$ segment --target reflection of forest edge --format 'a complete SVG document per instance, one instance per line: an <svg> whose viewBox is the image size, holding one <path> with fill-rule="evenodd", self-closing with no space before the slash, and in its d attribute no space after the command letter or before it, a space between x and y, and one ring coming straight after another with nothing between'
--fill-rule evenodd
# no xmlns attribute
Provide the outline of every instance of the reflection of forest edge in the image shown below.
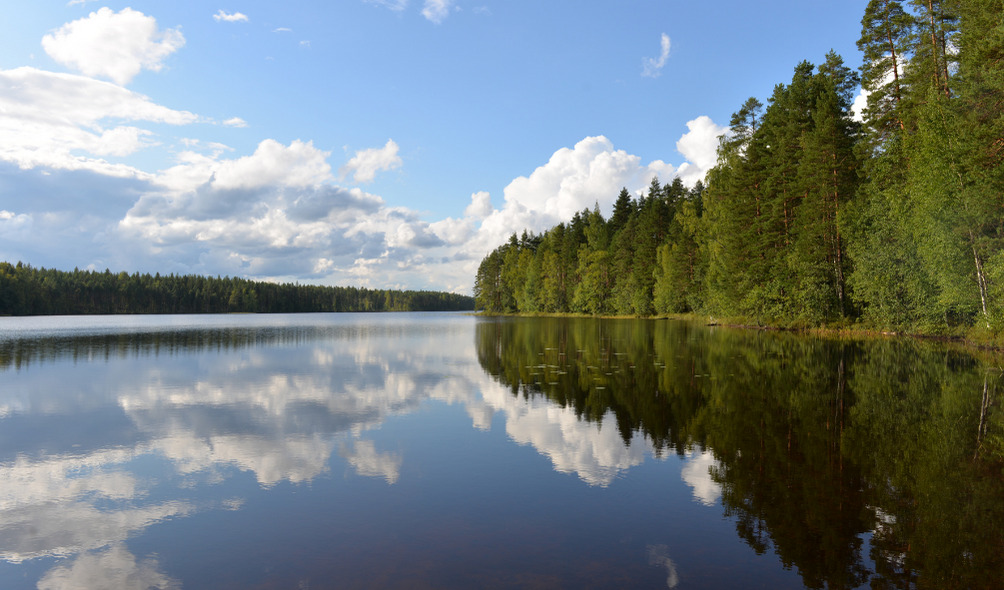
<svg viewBox="0 0 1004 590"><path fill-rule="evenodd" d="M871 584L874 588L993 588L1004 575L1004 415L1001 409L1002 372L967 352L936 344L908 341L835 341L788 334L716 329L675 321L547 318L501 318L478 322L476 341L481 366L518 396L545 396L586 420L599 421L612 414L627 445L636 431L642 433L658 453L673 451L680 454L697 447L711 451L717 461L710 474L721 486L725 514L735 521L739 536L759 554L772 548L785 565L797 567L806 586L842 588Z"/></svg>
<svg viewBox="0 0 1004 590"><path fill-rule="evenodd" d="M402 323L383 326L330 325L222 327L200 329L170 329L92 334L45 336L30 338L0 338L0 370L24 368L33 364L62 359L123 358L180 354L210 349L233 350L269 345L295 345L325 339L357 339L365 335L391 337L402 336L411 331L424 331L429 328Z"/></svg>

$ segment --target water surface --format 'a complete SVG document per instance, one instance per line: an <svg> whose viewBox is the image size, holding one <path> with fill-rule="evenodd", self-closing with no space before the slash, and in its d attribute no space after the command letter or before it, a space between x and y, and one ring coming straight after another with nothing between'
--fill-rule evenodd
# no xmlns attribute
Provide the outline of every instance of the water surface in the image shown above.
<svg viewBox="0 0 1004 590"><path fill-rule="evenodd" d="M843 343L783 334L729 330L668 321L563 319L488 319L459 314L426 313L44 318L0 318L0 588L116 587L121 588L527 587L606 588L996 587L1004 572L1004 501L1000 372L991 359L947 347L904 341Z"/></svg>

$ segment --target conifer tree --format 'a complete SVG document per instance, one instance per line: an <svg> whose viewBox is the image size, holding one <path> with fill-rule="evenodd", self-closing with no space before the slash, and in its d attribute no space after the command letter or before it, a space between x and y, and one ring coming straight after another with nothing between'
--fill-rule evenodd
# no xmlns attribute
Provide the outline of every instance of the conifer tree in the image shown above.
<svg viewBox="0 0 1004 590"><path fill-rule="evenodd" d="M856 190L857 180L857 162L853 150L854 138L846 100L842 100L837 91L838 83L831 75L820 73L816 79L819 94L815 102L812 128L803 138L802 155L798 170L798 183L804 192L795 224L794 247L788 259L796 281L793 297L798 319L816 324L844 317L850 309L846 286L847 258L839 221L843 208Z"/></svg>
<svg viewBox="0 0 1004 590"><path fill-rule="evenodd" d="M910 45L913 17L905 11L898 0L869 0L862 21L862 33L856 44L863 54L861 84L868 93L868 104L866 118L877 142L885 142L889 135L905 128L900 109L904 94L903 71Z"/></svg>
<svg viewBox="0 0 1004 590"><path fill-rule="evenodd" d="M611 273L608 229L597 204L587 217L585 228L586 242L579 247L578 270L580 281L576 286L572 304L573 311L595 314L607 313L610 309L610 296L613 278Z"/></svg>

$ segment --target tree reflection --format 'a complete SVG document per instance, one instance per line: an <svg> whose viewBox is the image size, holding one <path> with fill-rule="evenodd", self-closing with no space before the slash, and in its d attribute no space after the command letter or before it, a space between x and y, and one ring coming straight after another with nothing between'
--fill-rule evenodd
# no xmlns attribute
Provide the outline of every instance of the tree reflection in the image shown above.
<svg viewBox="0 0 1004 590"><path fill-rule="evenodd" d="M622 439L629 445L640 433L656 453L674 452L682 456L696 447L713 453L712 479L721 486L725 514L734 520L738 535L757 553L773 551L786 567L796 567L806 586L816 588L994 587L1004 573L1004 484L1002 480L1004 419L1002 415L999 361L941 344L883 340L843 342L783 333L716 329L674 321L540 318L505 318L480 322L477 329L478 356L483 368L518 397L543 396L587 421L615 420Z"/></svg>

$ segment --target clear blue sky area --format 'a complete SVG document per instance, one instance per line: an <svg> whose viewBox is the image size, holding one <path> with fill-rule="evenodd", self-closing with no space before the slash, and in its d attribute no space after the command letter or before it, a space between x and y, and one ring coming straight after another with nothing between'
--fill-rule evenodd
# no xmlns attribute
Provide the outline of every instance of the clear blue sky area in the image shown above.
<svg viewBox="0 0 1004 590"><path fill-rule="evenodd" d="M606 214L622 186L637 194L657 175L663 183L677 176L692 185L714 162L714 148L733 111L750 95L766 101L776 83L786 83L800 60L818 63L833 48L855 69L861 62L855 46L866 1L787 0L772 2L645 0L362 0L265 2L236 0L214 6L198 2L41 1L12 3L0 24L0 259L56 268L237 275L268 280L470 292L479 259L514 232L541 231L598 202Z"/></svg>

